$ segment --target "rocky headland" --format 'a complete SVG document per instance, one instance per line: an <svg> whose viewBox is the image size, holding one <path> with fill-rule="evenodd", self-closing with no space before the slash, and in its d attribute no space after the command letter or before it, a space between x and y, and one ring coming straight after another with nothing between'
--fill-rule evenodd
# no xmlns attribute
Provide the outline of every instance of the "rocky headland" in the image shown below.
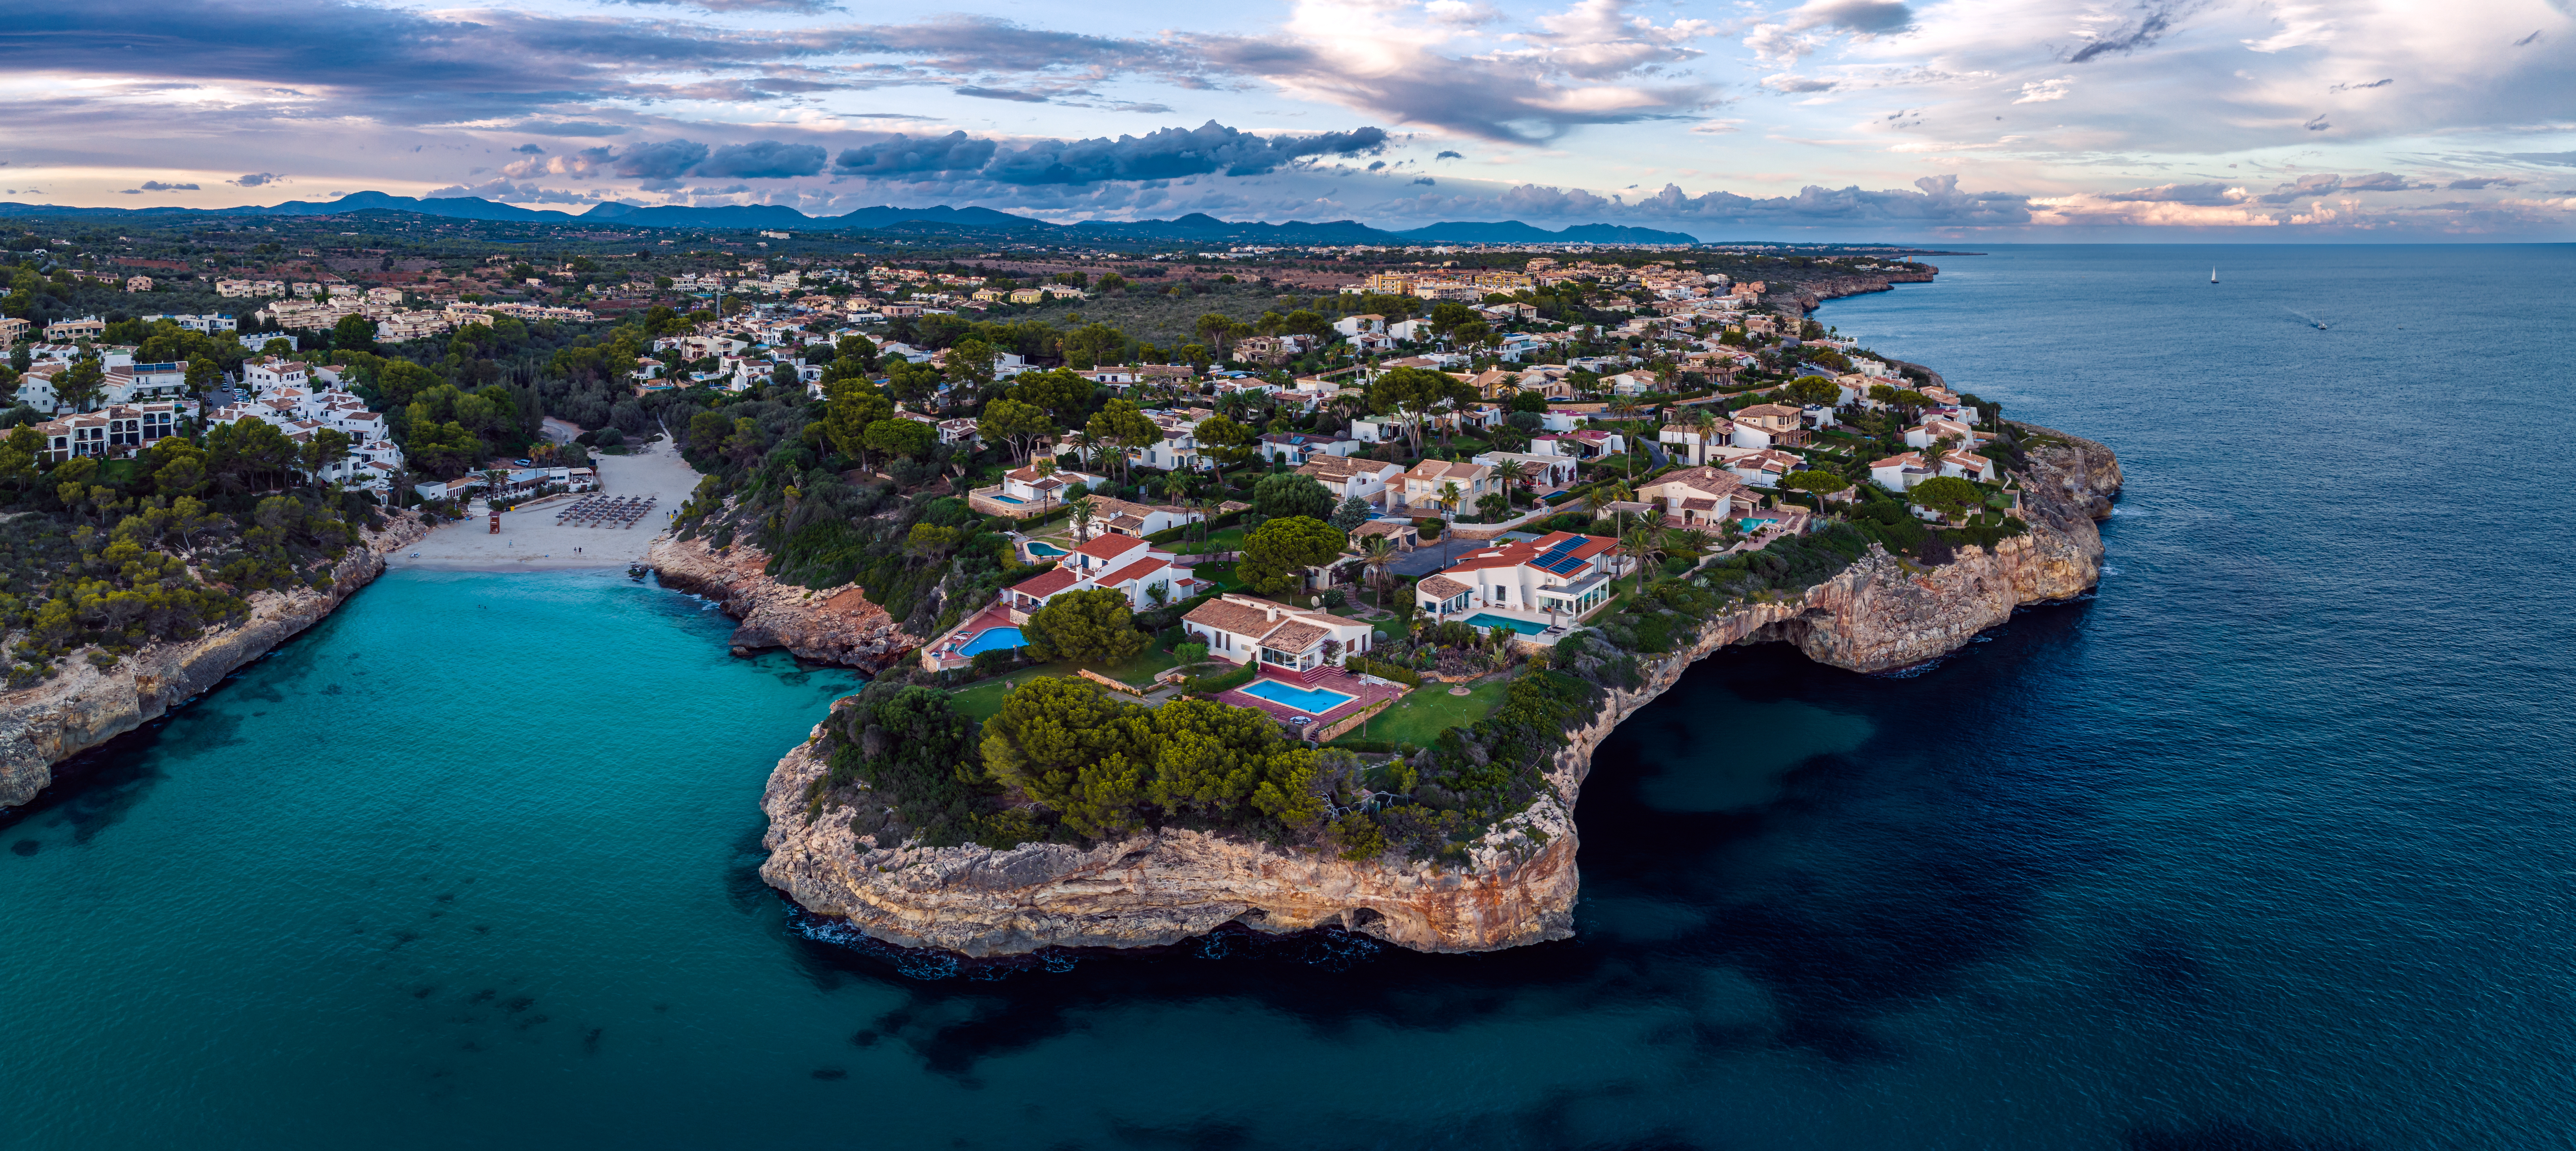
<svg viewBox="0 0 2576 1151"><path fill-rule="evenodd" d="M1174 943L1230 922L1280 932L1336 925L1412 949L1439 952L1483 951L1568 937L1579 878L1573 809L1597 746L1623 719L1670 688L1693 662L1730 644L1787 641L1817 661L1866 673L1912 666L1953 652L2022 606L2072 598L2097 584L2104 550L2098 530L2123 482L2115 455L2098 443L2022 424L2037 440L2025 478L2023 516L2031 530L1992 549L1962 548L1952 563L1926 567L1875 550L1795 598L1753 603L1711 620L1691 647L1645 661L1641 688L1609 692L1601 712L1553 758L1546 791L1525 811L1490 829L1462 864L1435 865L1386 856L1360 861L1186 829L1152 832L1087 848L1037 842L1007 849L887 845L852 833L846 808L807 818L808 785L825 771L820 728L773 771L762 802L769 821L762 877L810 911L839 918L878 940L982 956L1018 954L1050 946L1148 946Z"/></svg>
<svg viewBox="0 0 2576 1151"><path fill-rule="evenodd" d="M859 668L875 675L926 641L908 633L881 607L868 601L855 583L819 590L779 583L765 572L770 558L761 548L740 542L719 552L703 537L684 541L665 535L654 540L644 562L653 569L664 586L708 598L739 623L728 644L737 657L780 647L807 661Z"/></svg>
<svg viewBox="0 0 2576 1151"><path fill-rule="evenodd" d="M194 640L151 643L103 671L82 660L69 660L54 679L0 696L0 809L20 805L35 797L52 781L55 764L151 722L317 623L386 570L386 555L422 539L427 526L412 512L391 513L382 531L368 533L334 565L330 590L267 591L250 595L251 614L239 623L208 631Z"/></svg>

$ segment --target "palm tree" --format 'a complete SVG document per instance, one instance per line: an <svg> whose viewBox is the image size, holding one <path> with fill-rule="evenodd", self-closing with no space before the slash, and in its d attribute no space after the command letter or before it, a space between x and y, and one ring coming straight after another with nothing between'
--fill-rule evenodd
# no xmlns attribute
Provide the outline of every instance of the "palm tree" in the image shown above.
<svg viewBox="0 0 2576 1151"><path fill-rule="evenodd" d="M1377 592L1377 605L1381 611L1386 609L1386 585L1391 565L1397 554L1388 537L1383 534L1373 534L1362 539L1359 550L1362 564Z"/></svg>
<svg viewBox="0 0 2576 1151"><path fill-rule="evenodd" d="M1087 467L1096 445L1096 441L1087 431L1075 430L1066 437L1065 442L1075 449L1078 465Z"/></svg>
<svg viewBox="0 0 2576 1151"><path fill-rule="evenodd" d="M1448 510L1450 517L1454 519L1464 494L1459 485L1454 481L1445 481L1437 492L1436 502Z"/></svg>
<svg viewBox="0 0 2576 1151"><path fill-rule="evenodd" d="M1512 487L1526 487L1530 485L1530 468L1525 462L1517 459L1505 459L1494 465L1493 471L1496 478L1503 483L1507 490Z"/></svg>
<svg viewBox="0 0 2576 1151"><path fill-rule="evenodd" d="M1647 565L1665 553L1665 546L1662 532L1648 525L1641 524L1621 537L1618 547L1619 554L1628 557L1636 566L1638 592L1642 593Z"/></svg>
<svg viewBox="0 0 2576 1151"><path fill-rule="evenodd" d="M1694 528L1668 530L1665 535L1665 547L1669 554L1697 559L1708 554L1714 548L1714 542L1706 531Z"/></svg>
<svg viewBox="0 0 2576 1151"><path fill-rule="evenodd" d="M1602 517L1609 500L1601 488L1596 486L1584 492L1582 503L1591 520L1596 521Z"/></svg>
<svg viewBox="0 0 2576 1151"><path fill-rule="evenodd" d="M1094 516L1094 501L1088 496L1070 502L1076 544L1086 542L1090 537L1089 529Z"/></svg>

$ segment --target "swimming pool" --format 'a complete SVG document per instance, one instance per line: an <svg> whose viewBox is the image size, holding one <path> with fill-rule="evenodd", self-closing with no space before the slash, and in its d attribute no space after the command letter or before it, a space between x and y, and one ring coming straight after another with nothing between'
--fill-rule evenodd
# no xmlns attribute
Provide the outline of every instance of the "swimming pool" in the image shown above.
<svg viewBox="0 0 2576 1151"><path fill-rule="evenodd" d="M1006 495L996 493L988 497L996 501L1007 504L1018 505L1026 503L1024 500Z"/></svg>
<svg viewBox="0 0 2576 1151"><path fill-rule="evenodd" d="M1065 555L1067 551L1042 541L1028 541L1026 546L1030 554L1038 556Z"/></svg>
<svg viewBox="0 0 2576 1151"><path fill-rule="evenodd" d="M1468 625L1483 630L1498 626L1508 628L1523 635L1533 635L1545 632L1547 624L1510 618L1487 613L1481 613L1465 620Z"/></svg>
<svg viewBox="0 0 2576 1151"><path fill-rule="evenodd" d="M975 636L959 650L962 655L971 656L990 650L1019 648L1025 645L1021 630L1015 627L996 627L986 629Z"/></svg>
<svg viewBox="0 0 2576 1151"><path fill-rule="evenodd" d="M1302 688L1276 679L1259 679L1240 689L1246 694L1311 715L1320 716L1354 699L1352 695L1316 688Z"/></svg>

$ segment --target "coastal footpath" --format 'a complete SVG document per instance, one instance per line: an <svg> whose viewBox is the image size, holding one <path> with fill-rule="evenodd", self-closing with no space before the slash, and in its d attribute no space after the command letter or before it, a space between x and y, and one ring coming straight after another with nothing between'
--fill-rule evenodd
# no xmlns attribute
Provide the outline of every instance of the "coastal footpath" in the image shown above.
<svg viewBox="0 0 2576 1151"><path fill-rule="evenodd" d="M852 833L846 807L807 816L809 785L824 772L820 727L773 770L762 803L769 820L762 877L809 911L839 918L880 941L979 956L1013 955L1051 946L1153 946L1178 942L1231 922L1277 933L1333 925L1431 953L1485 951L1569 937L1579 880L1574 810L1595 749L1623 719L1669 689L1698 658L1738 643L1789 642L1817 661L1865 673L1907 667L1953 652L2021 606L2068 599L2098 584L2103 549L2096 521L2106 518L2123 482L2115 454L2098 443L2029 425L2018 425L2044 444L2031 452L2022 513L2031 530L1992 549L1962 548L1953 563L1925 568L1877 550L1794 598L1752 603L1711 620L1689 648L1641 661L1642 687L1609 691L1600 713L1553 758L1543 795L1471 846L1466 864L1437 866L1388 856L1356 861L1187 829L1152 832L1087 847L1035 842L1007 849L886 845Z"/></svg>
<svg viewBox="0 0 2576 1151"><path fill-rule="evenodd" d="M882 607L868 601L857 584L815 590L776 582L766 572L770 557L758 547L741 542L719 552L703 537L683 541L664 534L653 541L643 562L655 570L663 586L711 599L740 624L728 641L734 656L780 647L805 660L857 668L877 674L925 641L904 631Z"/></svg>
<svg viewBox="0 0 2576 1151"><path fill-rule="evenodd" d="M383 531L366 533L333 568L330 590L263 591L249 596L250 615L239 623L208 631L194 640L150 643L103 672L85 661L71 661L51 680L0 696L0 809L27 803L52 782L54 765L153 721L319 622L386 569L386 556L423 538L427 525L413 512L390 513Z"/></svg>

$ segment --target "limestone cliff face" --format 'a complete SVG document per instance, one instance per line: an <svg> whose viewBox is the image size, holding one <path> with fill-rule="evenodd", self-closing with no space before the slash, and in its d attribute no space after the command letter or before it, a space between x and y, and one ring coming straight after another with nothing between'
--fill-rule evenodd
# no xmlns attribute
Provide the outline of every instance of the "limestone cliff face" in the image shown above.
<svg viewBox="0 0 2576 1151"><path fill-rule="evenodd" d="M2028 535L2007 541L1992 555L1971 547L1939 569L1910 565L1875 551L1797 599L1751 604L1713 620L1689 649L1642 660L1640 689L1611 692L1600 715L1557 754L1538 802L1485 835L1462 865L1438 867L1390 858L1356 861L1185 830L1146 834L1085 849L1039 843L1008 849L883 845L851 834L847 807L806 818L807 786L827 769L812 739L780 761L762 801L770 821L762 876L810 911L838 917L879 940L983 956L1023 953L1047 946L1147 946L1174 943L1232 921L1274 932L1337 925L1413 949L1437 952L1484 951L1569 937L1579 881L1574 806L1597 746L1625 717L1662 694L1697 660L1730 644L1786 639L1820 661L1865 672L1899 667L1940 656L2004 619L2020 604L2067 598L2095 584L2103 550L2094 522L2118 491L2118 464L2100 445L2033 428L2064 443L2033 453Z"/></svg>
<svg viewBox="0 0 2576 1151"><path fill-rule="evenodd" d="M193 641L151 643L104 672L75 657L54 680L0 696L0 809L25 803L51 782L53 765L161 717L174 705L211 689L228 675L306 630L383 572L386 554L419 541L427 528L411 513L394 513L383 532L370 534L334 567L331 591L259 592L250 597L251 615L239 624L208 632Z"/></svg>
<svg viewBox="0 0 2576 1151"><path fill-rule="evenodd" d="M769 558L760 548L740 543L717 554L704 537L682 542L666 534L652 541L645 560L666 586L714 599L727 614L741 621L728 643L735 655L782 647L803 659L879 672L925 641L902 630L883 608L868 601L856 584L816 590L780 584L764 573Z"/></svg>

